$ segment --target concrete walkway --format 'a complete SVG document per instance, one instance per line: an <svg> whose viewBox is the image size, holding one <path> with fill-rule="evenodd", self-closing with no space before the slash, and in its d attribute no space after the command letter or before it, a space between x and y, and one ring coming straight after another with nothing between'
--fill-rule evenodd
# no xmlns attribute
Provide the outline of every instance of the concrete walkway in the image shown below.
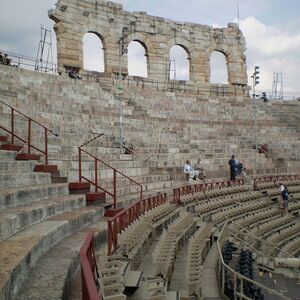
<svg viewBox="0 0 300 300"><path fill-rule="evenodd" d="M214 242L204 262L202 289L203 293L203 300L222 300L221 293L219 292L219 288L217 280L216 272L218 257L218 251L216 242Z"/></svg>

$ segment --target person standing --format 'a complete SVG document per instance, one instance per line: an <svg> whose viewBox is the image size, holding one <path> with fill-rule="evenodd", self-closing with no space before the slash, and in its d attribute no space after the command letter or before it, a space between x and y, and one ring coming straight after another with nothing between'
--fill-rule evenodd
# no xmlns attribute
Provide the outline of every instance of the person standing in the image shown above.
<svg viewBox="0 0 300 300"><path fill-rule="evenodd" d="M230 167L230 180L235 180L236 172L236 166L235 155L232 155L231 159L228 162L228 163Z"/></svg>
<svg viewBox="0 0 300 300"><path fill-rule="evenodd" d="M280 190L282 201L283 213L286 214L288 214L288 197L289 197L287 188L286 187L283 183L282 185L281 183Z"/></svg>

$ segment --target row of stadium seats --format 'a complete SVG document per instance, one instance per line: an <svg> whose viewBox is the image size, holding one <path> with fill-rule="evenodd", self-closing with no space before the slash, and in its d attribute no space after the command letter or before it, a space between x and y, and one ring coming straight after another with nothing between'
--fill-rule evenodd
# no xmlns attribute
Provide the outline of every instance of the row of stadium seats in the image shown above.
<svg viewBox="0 0 300 300"><path fill-rule="evenodd" d="M189 242L188 256L187 265L187 279L188 295L199 298L202 297L202 289L203 263L208 252L210 248L211 240L210 238L212 233L212 224L205 224L204 227L200 227L196 233L192 236Z"/></svg>
<svg viewBox="0 0 300 300"><path fill-rule="evenodd" d="M178 219L170 225L168 229L163 232L160 238L158 243L153 251L152 256L155 268L155 275L161 275L170 281L172 273L173 272L174 262L178 245L181 241L189 238L196 228L196 224L191 214L185 211L183 211Z"/></svg>

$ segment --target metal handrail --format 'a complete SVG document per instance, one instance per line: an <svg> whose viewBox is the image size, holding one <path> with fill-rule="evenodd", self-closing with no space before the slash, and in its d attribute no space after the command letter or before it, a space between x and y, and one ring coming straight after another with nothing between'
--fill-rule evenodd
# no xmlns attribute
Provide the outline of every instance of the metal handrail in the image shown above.
<svg viewBox="0 0 300 300"><path fill-rule="evenodd" d="M237 179L234 181L225 181L211 182L203 183L192 185L187 185L180 187L174 188L173 191L174 203L179 204L182 202L180 200L181 196L189 194L193 194L197 192L212 190L212 189L217 188L222 189L220 188L235 186L240 186L244 184L244 179Z"/></svg>
<svg viewBox="0 0 300 300"><path fill-rule="evenodd" d="M82 283L82 300L102 300L102 296L98 293L96 284L97 280L97 266L95 256L94 234L94 230L89 230L86 238L83 245L80 250L81 277Z"/></svg>
<svg viewBox="0 0 300 300"><path fill-rule="evenodd" d="M11 111L11 128L10 130L1 125L0 124L0 128L11 135L11 143L14 144L15 138L28 145L27 146L28 150L28 154L30 154L32 148L46 156L45 157L45 163L47 166L48 162L48 133L52 133L54 136L58 137L58 134L44 125L33 119L20 111L9 105L1 100L0 99L0 103L1 103L7 107L9 107ZM37 146L32 145L31 141L32 137L32 123L36 124L43 128L44 130L44 150L39 149ZM16 112L24 117L28 120L27 135L27 139L21 137L15 133L15 112Z"/></svg>
<svg viewBox="0 0 300 300"><path fill-rule="evenodd" d="M164 203L166 203L167 199L166 193L155 196L141 200L135 203L123 210L118 213L113 217L108 220L108 229L107 233L108 245L108 255L112 255L116 250L118 246L118 236L121 232L142 215L149 210L158 206Z"/></svg>
<svg viewBox="0 0 300 300"><path fill-rule="evenodd" d="M116 208L117 197L116 180L117 174L118 174L124 177L129 180L140 188L140 200L142 200L142 197L143 189L142 185L137 182L120 171L116 169L107 163L85 150L80 147L78 147L79 155L79 182L82 182L83 179L90 183L91 184L95 187L95 191L97 194L98 190L98 189L106 193L112 197L113 197L114 201L113 206L115 210ZM107 167L113 170L113 191L112 193L105 189L101 187L98 183L98 163L101 163ZM94 181L82 175L82 153L84 153L94 159L94 171L95 177ZM90 141L95 140L94 138Z"/></svg>
<svg viewBox="0 0 300 300"><path fill-rule="evenodd" d="M273 289L269 288L264 285L241 274L234 270L228 265L225 263L223 257L220 244L220 241L225 230L225 227L228 226L228 223L231 222L237 225L239 225L234 222L235 221L230 220L226 221L222 228L218 238L217 241L217 245L219 256L219 260L218 269L221 280L221 284L220 287L222 288L222 292L224 292L225 284L225 269L233 274L234 282L235 280L234 287L234 295L236 295L242 298L243 299L249 299L243 292L243 284L241 284L240 291L240 292L237 291L237 287L236 283L237 279L241 279L242 283L244 279L246 281L247 281L263 289L268 291L271 295L273 293L282 298L283 299L290 300L292 299L286 296L285 296Z"/></svg>

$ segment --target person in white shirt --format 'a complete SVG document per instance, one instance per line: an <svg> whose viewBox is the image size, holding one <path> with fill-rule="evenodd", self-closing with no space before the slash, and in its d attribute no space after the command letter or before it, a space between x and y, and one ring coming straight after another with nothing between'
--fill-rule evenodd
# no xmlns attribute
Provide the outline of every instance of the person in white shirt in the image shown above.
<svg viewBox="0 0 300 300"><path fill-rule="evenodd" d="M196 176L199 176L199 171L195 171L192 166L189 160L187 160L184 166L184 172L186 175L186 180L197 180Z"/></svg>

